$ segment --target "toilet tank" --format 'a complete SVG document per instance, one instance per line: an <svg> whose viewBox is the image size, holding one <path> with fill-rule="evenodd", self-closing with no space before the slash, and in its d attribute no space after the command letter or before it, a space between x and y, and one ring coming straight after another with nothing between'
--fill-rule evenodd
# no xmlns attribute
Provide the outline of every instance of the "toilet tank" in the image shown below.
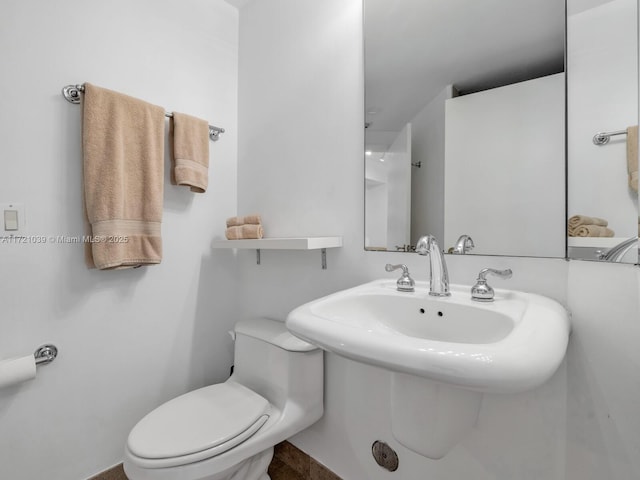
<svg viewBox="0 0 640 480"><path fill-rule="evenodd" d="M274 406L283 409L286 402L292 401L305 410L322 409L323 397L323 353L321 349L292 335L286 328L284 322L264 318L239 321L234 328L236 332L233 379L266 398Z"/></svg>

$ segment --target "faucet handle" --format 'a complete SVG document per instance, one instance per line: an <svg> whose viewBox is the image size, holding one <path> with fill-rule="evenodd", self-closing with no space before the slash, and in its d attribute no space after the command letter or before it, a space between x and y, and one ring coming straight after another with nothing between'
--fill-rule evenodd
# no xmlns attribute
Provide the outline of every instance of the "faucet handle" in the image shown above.
<svg viewBox="0 0 640 480"><path fill-rule="evenodd" d="M397 290L405 292L414 292L415 288L415 284L414 280L410 277L409 270L407 266L403 264L391 265L393 264L386 264L384 269L388 272L394 271L398 269L402 269L402 273L401 277L397 280Z"/></svg>
<svg viewBox="0 0 640 480"><path fill-rule="evenodd" d="M492 274L504 279L511 278L513 272L511 269L499 270L489 268L485 268L480 271L475 285L471 289L472 300L487 302L493 301L494 297L494 291L492 287L487 284L486 275Z"/></svg>

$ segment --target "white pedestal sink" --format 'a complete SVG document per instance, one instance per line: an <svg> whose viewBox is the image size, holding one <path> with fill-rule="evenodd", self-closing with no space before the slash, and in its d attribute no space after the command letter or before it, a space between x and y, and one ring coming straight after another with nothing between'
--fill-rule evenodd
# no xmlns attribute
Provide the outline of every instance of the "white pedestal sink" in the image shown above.
<svg viewBox="0 0 640 480"><path fill-rule="evenodd" d="M517 291L496 290L494 302L480 303L471 300L470 286L452 285L450 297L433 297L428 295L428 284L417 281L415 292L398 292L393 280L378 280L327 296L298 307L289 314L285 324L292 333L326 350L354 360L388 369L393 372L393 385L391 395L393 433L397 440L407 447L429 458L442 458L476 421L483 393L517 393L532 389L546 382L558 368L565 355L570 331L569 314L559 303L545 297Z"/></svg>

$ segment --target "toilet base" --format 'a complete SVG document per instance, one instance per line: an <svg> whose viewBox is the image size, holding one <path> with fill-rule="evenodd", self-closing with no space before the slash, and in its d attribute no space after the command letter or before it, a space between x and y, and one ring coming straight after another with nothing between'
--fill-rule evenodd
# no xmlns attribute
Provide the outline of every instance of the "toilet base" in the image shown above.
<svg viewBox="0 0 640 480"><path fill-rule="evenodd" d="M274 448L272 447L238 464L240 468L228 477L223 477L219 480L270 480L267 470L271 462L274 452Z"/></svg>
<svg viewBox="0 0 640 480"><path fill-rule="evenodd" d="M167 468L140 468L133 465L125 459L124 466L125 472L130 480L241 480L271 480L267 471L273 457L275 448L271 447L255 455L221 471L208 475L200 473L190 472L189 469L183 470L184 466L179 466Z"/></svg>

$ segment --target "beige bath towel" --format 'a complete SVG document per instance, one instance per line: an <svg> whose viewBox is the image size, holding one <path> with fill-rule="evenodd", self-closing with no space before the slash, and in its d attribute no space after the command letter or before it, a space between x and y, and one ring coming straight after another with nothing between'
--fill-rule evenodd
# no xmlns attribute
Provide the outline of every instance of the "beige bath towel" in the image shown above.
<svg viewBox="0 0 640 480"><path fill-rule="evenodd" d="M209 147L209 127L207 121L181 113L174 112L170 122L170 137L172 144L172 155L171 184L189 186L192 192L204 193L208 187Z"/></svg>
<svg viewBox="0 0 640 480"><path fill-rule="evenodd" d="M225 235L228 240L247 239L259 239L263 238L263 228L261 225L251 224L247 224L245 225L233 226L226 228Z"/></svg>
<svg viewBox="0 0 640 480"><path fill-rule="evenodd" d="M569 218L568 225L569 229L578 227L582 225L596 225L605 227L608 226L608 222L604 219L582 215L575 215Z"/></svg>
<svg viewBox="0 0 640 480"><path fill-rule="evenodd" d="M248 224L253 224L257 225L261 224L261 216L257 214L252 215L231 217L226 220L226 227L238 226Z"/></svg>
<svg viewBox="0 0 640 480"><path fill-rule="evenodd" d="M638 126L634 126L627 129L627 157L628 179L629 187L636 192L638 192Z"/></svg>
<svg viewBox="0 0 640 480"><path fill-rule="evenodd" d="M597 225L581 225L573 229L569 229L569 236L574 237L613 237L615 233L614 231L606 227Z"/></svg>
<svg viewBox="0 0 640 480"><path fill-rule="evenodd" d="M85 83L83 117L84 189L85 212L88 222L90 241L86 242L86 260L89 268L108 269L120 269L160 263L162 256L161 228L163 200L164 148L164 109L131 97Z"/></svg>

